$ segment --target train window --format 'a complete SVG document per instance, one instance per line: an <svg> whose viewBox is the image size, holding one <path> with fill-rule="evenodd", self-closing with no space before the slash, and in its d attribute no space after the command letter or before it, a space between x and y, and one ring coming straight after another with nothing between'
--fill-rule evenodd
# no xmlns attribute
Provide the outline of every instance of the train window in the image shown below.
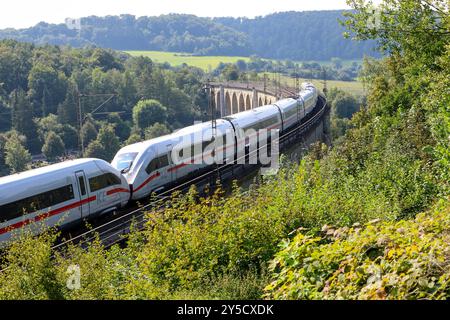
<svg viewBox="0 0 450 320"><path fill-rule="evenodd" d="M165 154L157 158L154 158L149 164L146 169L146 172L149 174L156 170L161 169L159 168L167 167L169 164L168 154Z"/></svg>
<svg viewBox="0 0 450 320"><path fill-rule="evenodd" d="M192 158L194 155L194 146L192 145L188 145L190 146L184 146L179 152L179 159L187 160L188 159Z"/></svg>
<svg viewBox="0 0 450 320"><path fill-rule="evenodd" d="M80 191L82 196L86 195L86 190L84 177L81 176L79 177L78 178L80 189Z"/></svg>
<svg viewBox="0 0 450 320"><path fill-rule="evenodd" d="M158 166L157 167L158 161L157 157L156 159L155 157L149 164L146 169L146 172L149 174L154 171L157 170Z"/></svg>
<svg viewBox="0 0 450 320"><path fill-rule="evenodd" d="M121 179L115 175L111 173L107 173L106 176L107 181L108 185L120 185L121 183Z"/></svg>
<svg viewBox="0 0 450 320"><path fill-rule="evenodd" d="M294 107L293 108L286 112L286 117L288 118L296 114L297 113L297 109L298 108Z"/></svg>
<svg viewBox="0 0 450 320"><path fill-rule="evenodd" d="M105 188L111 186L115 185L119 185L122 183L121 182L120 178L115 175L111 173L106 173L89 179L89 183L91 192L94 192Z"/></svg>
<svg viewBox="0 0 450 320"><path fill-rule="evenodd" d="M117 169L120 171L125 170L129 170L138 154L137 152L132 152L134 153L126 153L122 154L117 157Z"/></svg>
<svg viewBox="0 0 450 320"><path fill-rule="evenodd" d="M252 127L254 130L267 129L278 122L278 118L277 117L274 117L267 119L260 122L256 124Z"/></svg>
<svg viewBox="0 0 450 320"><path fill-rule="evenodd" d="M1 218L4 221L11 220L21 216L24 214L30 213L48 208L61 203L74 199L74 194L72 185L68 185L63 187L52 190L42 193L26 198L7 204L0 206Z"/></svg>
<svg viewBox="0 0 450 320"><path fill-rule="evenodd" d="M276 116L273 117L266 120L267 121L266 128L268 128L277 124L278 122L278 117Z"/></svg>
<svg viewBox="0 0 450 320"><path fill-rule="evenodd" d="M167 154L164 155L159 157L158 160L159 160L158 167L160 168L167 167L169 165L169 161L168 156Z"/></svg>

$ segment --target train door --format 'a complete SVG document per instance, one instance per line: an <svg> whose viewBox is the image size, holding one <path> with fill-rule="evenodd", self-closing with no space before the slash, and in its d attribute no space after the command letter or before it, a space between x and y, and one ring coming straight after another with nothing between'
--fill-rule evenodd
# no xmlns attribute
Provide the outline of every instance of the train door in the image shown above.
<svg viewBox="0 0 450 320"><path fill-rule="evenodd" d="M166 147L166 152L167 162L163 159L161 159L162 165L166 165L166 167L162 169L164 170L163 174L163 179L165 179L164 184L169 184L175 180L176 176L175 172L173 169L174 166L171 158L171 154L173 146L172 144L168 144ZM164 178L165 175L166 178Z"/></svg>
<svg viewBox="0 0 450 320"><path fill-rule="evenodd" d="M80 197L80 202L81 204L80 209L81 217L89 216L90 212L90 206L89 201L86 200L89 198L89 192L86 184L87 182L86 177L84 171L77 171L75 174L79 193Z"/></svg>
<svg viewBox="0 0 450 320"><path fill-rule="evenodd" d="M240 128L238 124L234 124L235 131L234 144L234 159L233 163L236 164L241 163L245 163L245 149L246 140L244 132L245 131L241 128Z"/></svg>

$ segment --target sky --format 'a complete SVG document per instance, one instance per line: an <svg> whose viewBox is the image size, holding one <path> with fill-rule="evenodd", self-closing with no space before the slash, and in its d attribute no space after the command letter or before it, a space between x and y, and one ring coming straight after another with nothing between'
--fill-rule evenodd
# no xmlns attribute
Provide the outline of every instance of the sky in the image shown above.
<svg viewBox="0 0 450 320"><path fill-rule="evenodd" d="M288 11L325 10L344 9L349 8L344 0L219 0L100 0L3 0L0 7L0 29L9 28L26 28L43 21L51 23L64 23L65 18L78 18L91 15L104 16L108 15L131 14L138 16L152 16L171 13L185 13L205 17L229 16L238 17L250 17L261 16L277 12Z"/></svg>

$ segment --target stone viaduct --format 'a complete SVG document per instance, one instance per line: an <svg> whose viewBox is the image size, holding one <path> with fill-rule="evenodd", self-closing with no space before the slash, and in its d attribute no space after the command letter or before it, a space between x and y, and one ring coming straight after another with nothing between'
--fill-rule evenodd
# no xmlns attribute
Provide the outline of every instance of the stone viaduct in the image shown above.
<svg viewBox="0 0 450 320"><path fill-rule="evenodd" d="M269 91L266 86L256 83L249 84L241 83L209 83L212 87L211 96L211 100L221 117L228 116L240 112L248 110L264 105L272 104L281 99L291 97L296 97L298 93L297 89L285 87ZM330 108L325 104L325 110L312 125L309 126L308 130L302 133L300 139L302 147L307 146L316 141L322 141L331 146L330 121Z"/></svg>
<svg viewBox="0 0 450 320"><path fill-rule="evenodd" d="M247 110L249 110L257 107L274 103L282 97L282 94L278 94L255 87L247 87L242 84L223 84L218 83L212 84L214 88L212 92L212 100L214 103L216 108L222 117L230 115Z"/></svg>

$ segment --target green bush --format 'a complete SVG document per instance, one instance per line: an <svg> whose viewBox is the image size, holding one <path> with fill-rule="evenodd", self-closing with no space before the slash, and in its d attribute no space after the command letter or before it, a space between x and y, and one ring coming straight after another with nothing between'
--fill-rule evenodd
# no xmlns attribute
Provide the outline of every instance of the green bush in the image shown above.
<svg viewBox="0 0 450 320"><path fill-rule="evenodd" d="M291 241L285 241L271 264L273 275L272 281L265 289L265 297L273 299L448 299L450 295L450 274L448 260L448 248L450 224L450 207L439 206L432 213L422 213L413 220L393 222L374 221L364 226L356 225L350 228L335 228L325 225L320 234L310 235L300 233Z"/></svg>

